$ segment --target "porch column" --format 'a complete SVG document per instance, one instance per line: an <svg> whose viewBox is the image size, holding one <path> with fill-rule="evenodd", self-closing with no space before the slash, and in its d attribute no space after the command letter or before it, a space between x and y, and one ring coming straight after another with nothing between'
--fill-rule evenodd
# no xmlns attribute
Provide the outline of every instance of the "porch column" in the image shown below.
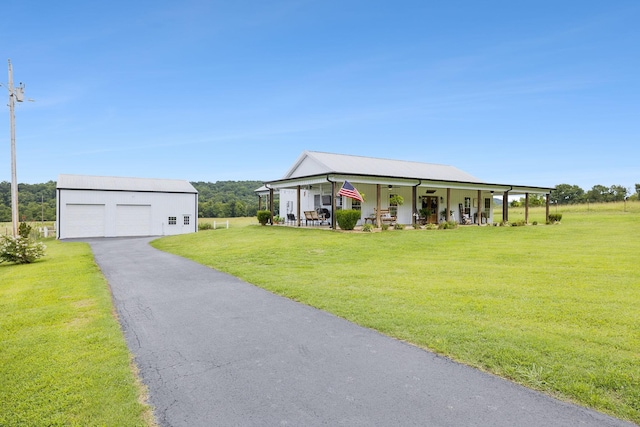
<svg viewBox="0 0 640 427"><path fill-rule="evenodd" d="M412 191L412 223L415 227L416 221L416 212L417 192L417 186L413 186Z"/></svg>
<svg viewBox="0 0 640 427"><path fill-rule="evenodd" d="M478 226L481 226L482 222L482 218L481 201L482 201L481 197L482 193L481 190L478 190L477 193L477 201L478 199L477 206L477 212Z"/></svg>
<svg viewBox="0 0 640 427"><path fill-rule="evenodd" d="M297 226L299 227L301 226L301 222L300 213L301 212L300 207L300 203L301 187L299 184L297 187L297 207L296 216Z"/></svg>
<svg viewBox="0 0 640 427"><path fill-rule="evenodd" d="M336 184L335 182L331 182L331 195L332 193L331 201L332 205L331 207L332 211L331 216L331 227L334 231L336 228Z"/></svg>
<svg viewBox="0 0 640 427"><path fill-rule="evenodd" d="M528 224L529 222L529 193L525 193L525 224Z"/></svg>
<svg viewBox="0 0 640 427"><path fill-rule="evenodd" d="M274 204L273 197L274 193L273 188L270 188L269 191L269 207L271 215L270 216L270 221L271 225L273 225L274 211Z"/></svg>
<svg viewBox="0 0 640 427"><path fill-rule="evenodd" d="M380 213L381 205L381 188L380 184L377 184L376 189L376 219L376 227L379 228L381 227Z"/></svg>
<svg viewBox="0 0 640 427"><path fill-rule="evenodd" d="M452 189L448 188L447 189L446 195L447 199L446 207L447 211L445 217L446 217L446 221L450 221L451 219L451 190Z"/></svg>
<svg viewBox="0 0 640 427"><path fill-rule="evenodd" d="M503 208L502 217L502 221L504 222L508 221L508 191L505 191L503 194L503 203L502 210Z"/></svg>
<svg viewBox="0 0 640 427"><path fill-rule="evenodd" d="M262 197L263 196L259 195L258 194L259 202L258 210L262 210Z"/></svg>
<svg viewBox="0 0 640 427"><path fill-rule="evenodd" d="M550 194L549 192L546 196L546 216L545 223L549 223L549 216L550 198Z"/></svg>

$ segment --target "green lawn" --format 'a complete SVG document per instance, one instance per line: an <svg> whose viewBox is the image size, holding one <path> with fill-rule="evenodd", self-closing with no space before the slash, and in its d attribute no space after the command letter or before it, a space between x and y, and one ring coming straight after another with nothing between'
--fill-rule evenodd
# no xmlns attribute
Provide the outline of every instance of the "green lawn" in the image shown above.
<svg viewBox="0 0 640 427"><path fill-rule="evenodd" d="M25 265L0 264L0 426L99 426L146 426L155 424L149 406L140 402L145 392L133 374L134 368L113 310L111 297L107 284L95 263L89 245L82 243L64 243L47 239L47 256L33 263Z"/></svg>
<svg viewBox="0 0 640 427"><path fill-rule="evenodd" d="M637 263L640 258L640 203L626 205L587 206L558 209L564 214L562 224L521 227L461 227L455 230L392 230L375 233L343 233L316 229L249 225L158 239L152 245L232 274L274 292L333 313L344 318L540 390L632 421L640 423L640 276ZM530 221L544 222L544 208L530 210ZM518 220L519 210L510 208L510 220Z"/></svg>

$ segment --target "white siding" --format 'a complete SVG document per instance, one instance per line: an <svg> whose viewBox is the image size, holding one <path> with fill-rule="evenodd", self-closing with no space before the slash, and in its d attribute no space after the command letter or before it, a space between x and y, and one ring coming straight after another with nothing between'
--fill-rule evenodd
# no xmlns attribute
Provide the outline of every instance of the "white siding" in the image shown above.
<svg viewBox="0 0 640 427"><path fill-rule="evenodd" d="M197 194L119 191L99 191L58 189L58 238L135 236L152 235L168 235L189 233L197 231ZM73 205L102 205L103 213L99 215L102 220L94 217L97 213L90 218L84 218L74 210ZM169 224L169 217L176 217L176 224ZM184 215L189 215L189 224L185 226ZM99 220L104 224L98 229Z"/></svg>

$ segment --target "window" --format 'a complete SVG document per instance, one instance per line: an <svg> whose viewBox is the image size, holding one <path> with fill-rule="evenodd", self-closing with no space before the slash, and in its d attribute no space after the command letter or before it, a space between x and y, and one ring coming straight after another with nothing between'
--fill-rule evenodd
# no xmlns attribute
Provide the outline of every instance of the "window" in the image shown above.
<svg viewBox="0 0 640 427"><path fill-rule="evenodd" d="M183 218L183 224L185 225L189 225L190 221L190 216L188 215L184 215Z"/></svg>
<svg viewBox="0 0 640 427"><path fill-rule="evenodd" d="M487 221L490 216L491 212L491 198L485 198L484 201L484 214Z"/></svg>
<svg viewBox="0 0 640 427"><path fill-rule="evenodd" d="M361 203L360 201L356 199L352 199L351 202L351 209L361 211Z"/></svg>
<svg viewBox="0 0 640 427"><path fill-rule="evenodd" d="M471 198L469 197L465 197L464 200L464 214L470 217L471 213Z"/></svg>
<svg viewBox="0 0 640 427"><path fill-rule="evenodd" d="M177 223L177 217L173 216L169 216L168 219L168 224L171 225L176 225Z"/></svg>

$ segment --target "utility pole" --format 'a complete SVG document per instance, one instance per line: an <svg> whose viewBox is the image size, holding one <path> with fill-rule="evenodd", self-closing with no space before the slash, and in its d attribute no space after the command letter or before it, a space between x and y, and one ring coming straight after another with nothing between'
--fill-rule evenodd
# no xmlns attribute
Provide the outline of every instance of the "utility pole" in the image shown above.
<svg viewBox="0 0 640 427"><path fill-rule="evenodd" d="M13 72L10 58L8 61L8 84L9 98L10 120L11 146L11 195L12 217L12 224L13 236L17 238L18 232L18 224L19 220L18 209L18 189L16 169L16 158L15 135L15 102L23 102L24 98L24 87L21 83L16 89L13 85Z"/></svg>

